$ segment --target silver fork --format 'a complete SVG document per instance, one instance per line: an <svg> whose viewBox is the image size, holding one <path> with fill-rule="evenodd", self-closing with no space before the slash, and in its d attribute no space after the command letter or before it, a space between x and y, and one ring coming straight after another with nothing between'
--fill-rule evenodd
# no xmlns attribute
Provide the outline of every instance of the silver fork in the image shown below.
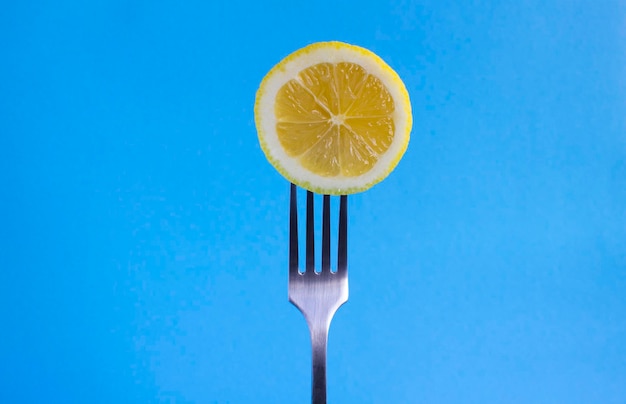
<svg viewBox="0 0 626 404"><path fill-rule="evenodd" d="M290 211L289 280L289 300L303 313L309 328L312 347L312 404L326 404L326 366L328 331L333 316L339 307L348 300L347 247L347 196L341 195L340 201L337 268L335 272L331 271L330 258L330 195L323 195L322 252L321 271L315 272L314 237L314 214L313 193L307 190L306 225L306 263L304 272L299 271L298 261L297 186L291 183Z"/></svg>

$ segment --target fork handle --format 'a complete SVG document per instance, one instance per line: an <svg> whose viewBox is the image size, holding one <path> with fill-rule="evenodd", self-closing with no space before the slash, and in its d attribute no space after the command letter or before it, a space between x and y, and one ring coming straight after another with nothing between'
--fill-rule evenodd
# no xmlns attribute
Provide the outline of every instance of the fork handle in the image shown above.
<svg viewBox="0 0 626 404"><path fill-rule="evenodd" d="M309 325L310 330L312 349L312 404L327 404L327 386L326 371L328 334L329 324L318 323Z"/></svg>

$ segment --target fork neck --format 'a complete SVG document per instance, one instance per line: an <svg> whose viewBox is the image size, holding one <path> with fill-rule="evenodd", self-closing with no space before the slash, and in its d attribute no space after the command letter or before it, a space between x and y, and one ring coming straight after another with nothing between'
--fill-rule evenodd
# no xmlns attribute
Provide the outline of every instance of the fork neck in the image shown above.
<svg viewBox="0 0 626 404"><path fill-rule="evenodd" d="M327 399L326 393L327 389L326 366L327 359L328 324L319 323L315 325L310 325L310 331L312 351L312 404L327 404Z"/></svg>

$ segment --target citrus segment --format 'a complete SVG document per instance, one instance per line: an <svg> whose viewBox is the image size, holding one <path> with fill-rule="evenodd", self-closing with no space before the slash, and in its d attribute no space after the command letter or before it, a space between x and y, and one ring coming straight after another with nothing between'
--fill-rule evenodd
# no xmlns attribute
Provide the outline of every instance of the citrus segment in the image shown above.
<svg viewBox="0 0 626 404"><path fill-rule="evenodd" d="M279 139L286 152L289 156L300 156L312 147L333 128L332 122L315 122L307 123L303 122L299 123L293 122L279 122L276 128Z"/></svg>
<svg viewBox="0 0 626 404"><path fill-rule="evenodd" d="M395 72L373 53L362 48L337 42L329 42L310 45L284 59L265 77L257 93L255 116L261 145L271 163L289 180L307 189L326 194L345 194L363 191L385 178L397 164L407 147L411 125L410 102L405 87Z"/></svg>
<svg viewBox="0 0 626 404"><path fill-rule="evenodd" d="M305 168L312 172L322 176L336 176L340 174L341 170L338 151L340 150L338 131L338 127L334 124L329 131L306 152L301 156L300 161Z"/></svg>

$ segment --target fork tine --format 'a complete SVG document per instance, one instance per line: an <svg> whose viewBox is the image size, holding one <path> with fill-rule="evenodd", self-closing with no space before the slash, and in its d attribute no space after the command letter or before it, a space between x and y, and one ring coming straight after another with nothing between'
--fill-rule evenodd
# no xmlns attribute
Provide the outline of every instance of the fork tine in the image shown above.
<svg viewBox="0 0 626 404"><path fill-rule="evenodd" d="M290 195L290 213L289 242L289 272L291 276L298 272L298 263L299 259L298 254L298 235L297 212L297 188L295 184L291 184Z"/></svg>
<svg viewBox="0 0 626 404"><path fill-rule="evenodd" d="M312 191L307 191L307 199L306 222L306 271L314 271L315 262L314 249L314 195Z"/></svg>
<svg viewBox="0 0 626 404"><path fill-rule="evenodd" d="M344 273L347 269L347 207L347 195L342 195L340 198L339 230L338 239L338 257L337 272Z"/></svg>
<svg viewBox="0 0 626 404"><path fill-rule="evenodd" d="M330 271L330 247L331 243L330 226L330 195L324 195L323 200L323 220L322 243L322 272Z"/></svg>

